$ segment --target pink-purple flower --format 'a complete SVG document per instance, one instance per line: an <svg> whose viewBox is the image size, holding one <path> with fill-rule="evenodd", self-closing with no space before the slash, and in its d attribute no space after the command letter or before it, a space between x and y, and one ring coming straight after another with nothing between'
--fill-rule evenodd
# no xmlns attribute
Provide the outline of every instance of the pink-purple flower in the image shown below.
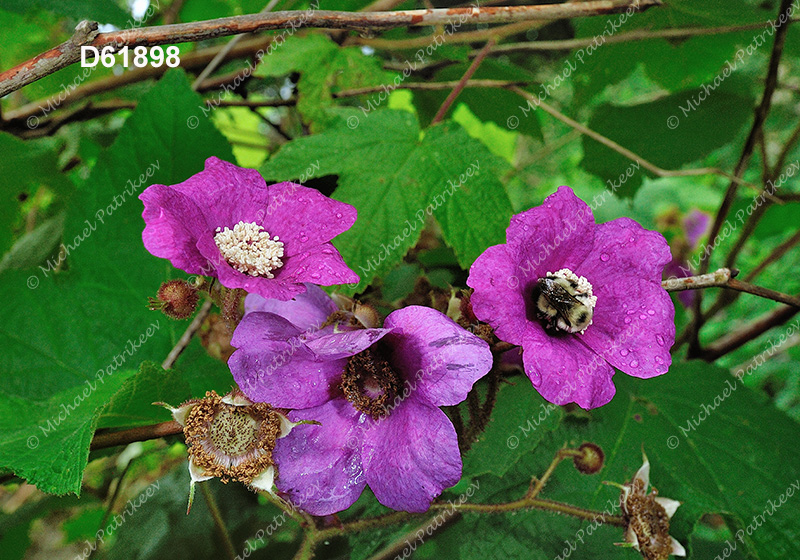
<svg viewBox="0 0 800 560"><path fill-rule="evenodd" d="M426 511L435 497L460 479L462 465L454 426L439 406L462 403L475 382L489 371L493 360L488 344L434 309L414 305L390 313L381 328L360 323L357 313L341 311L319 288L309 285L305 293L286 303L250 296L246 300L246 314L233 335L232 345L237 348L228 363L236 381L250 399L272 403L274 407L295 409L288 415L292 421L313 420L320 424L298 426L276 446L277 488L313 515L328 515L348 508L368 483L380 503L395 509L416 512Z"/></svg>
<svg viewBox="0 0 800 560"><path fill-rule="evenodd" d="M524 369L536 389L548 400L557 404L575 402L583 408L594 408L609 402L615 393L612 377L616 368L632 376L647 378L666 373L671 363L670 348L675 341L674 308L668 293L661 287L662 270L671 259L669 246L661 234L647 230L631 219L622 218L596 225L591 209L566 186L562 186L540 206L514 216L507 231L507 242L487 249L472 265L467 283L474 291L471 300L476 317L490 324L500 339L523 347Z"/></svg>
<svg viewBox="0 0 800 560"><path fill-rule="evenodd" d="M145 207L143 215L146 225L143 234L144 245L153 255L168 259L176 267L189 273L215 277L227 288L238 288L267 297L287 300L304 290L304 282L327 285L359 282L358 274L349 269L330 241L353 225L357 214L354 207L331 199L312 189L288 182L268 186L257 171L239 167L212 157L207 159L204 170L176 185L151 185L139 196Z"/></svg>

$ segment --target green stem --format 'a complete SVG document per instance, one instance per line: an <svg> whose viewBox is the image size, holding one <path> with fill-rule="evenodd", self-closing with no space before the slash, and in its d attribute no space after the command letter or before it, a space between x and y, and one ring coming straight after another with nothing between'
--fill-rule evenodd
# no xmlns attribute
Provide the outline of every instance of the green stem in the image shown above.
<svg viewBox="0 0 800 560"><path fill-rule="evenodd" d="M231 560L235 560L237 555L231 538L223 519L217 503L211 491L208 482L199 484L200 488L216 526L220 534L227 557Z"/></svg>

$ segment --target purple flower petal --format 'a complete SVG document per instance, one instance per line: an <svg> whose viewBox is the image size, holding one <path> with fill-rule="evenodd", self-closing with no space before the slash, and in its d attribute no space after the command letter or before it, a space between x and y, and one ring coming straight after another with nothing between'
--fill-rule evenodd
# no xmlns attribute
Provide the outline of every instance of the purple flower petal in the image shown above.
<svg viewBox="0 0 800 560"><path fill-rule="evenodd" d="M144 203L143 217L146 224L142 237L145 248L155 256L168 259L174 266L192 274L201 274L206 266L206 260L195 247L195 239L208 229L204 217L197 207L185 196L164 185L152 185L141 194L140 198Z"/></svg>
<svg viewBox="0 0 800 560"><path fill-rule="evenodd" d="M604 358L597 354L581 342L578 335L568 335L554 336L549 335L537 324L531 324L525 336L523 358L526 373L534 386L544 398L551 402L561 405L573 402L586 409L595 408L608 403L616 392L612 380L614 371Z"/></svg>
<svg viewBox="0 0 800 560"><path fill-rule="evenodd" d="M445 489L457 483L460 478L462 465L455 431L452 424L444 412L412 395L386 417L366 431L362 453L366 480L380 503L394 509L416 512L426 512L432 500Z"/></svg>
<svg viewBox="0 0 800 560"><path fill-rule="evenodd" d="M475 290L470 299L475 315L490 324L495 330L498 337L513 344L521 344L527 321L524 288L519 279L509 245L496 245L489 248L478 257L471 267L467 285Z"/></svg>
<svg viewBox="0 0 800 560"><path fill-rule="evenodd" d="M336 360L353 356L365 350L389 333L392 329L380 328L360 329L350 331L325 333L323 336L315 337L306 343L306 347L312 351L319 360Z"/></svg>
<svg viewBox="0 0 800 560"><path fill-rule="evenodd" d="M256 294L249 294L245 299L245 314L253 312L269 312L282 316L303 331L319 328L329 316L338 310L335 304L327 294L320 288L312 284L305 284L306 291L287 301L268 299Z"/></svg>
<svg viewBox="0 0 800 560"><path fill-rule="evenodd" d="M301 253L297 253L288 258L284 259L284 266L274 272L276 280L299 282L308 282L321 285L356 284L360 281L360 277L347 267L339 253L331 243L325 243L313 247Z"/></svg>
<svg viewBox="0 0 800 560"><path fill-rule="evenodd" d="M298 337L303 331L285 319L272 313L254 312L245 316L236 328L231 343L237 349L229 359L228 364L235 380L244 393L254 402L267 402L276 407L295 408L306 408L321 405L332 398L331 387L337 384L346 364L346 360L333 360L319 361Z"/></svg>
<svg viewBox="0 0 800 560"><path fill-rule="evenodd" d="M542 205L512 217L507 233L507 243L513 250L517 265L516 275L523 287L543 276L548 272L554 272L565 267L573 269L590 253L594 227L594 220L592 212L588 205L576 196L569 186L561 186L556 192L545 199Z"/></svg>
<svg viewBox="0 0 800 560"><path fill-rule="evenodd" d="M263 226L273 235L278 235L286 245L285 254L290 257L303 251L307 251L309 247L325 243L347 230L356 222L357 210L351 205L331 199L323 195L318 191L293 183L285 182L270 186L270 202L266 209L266 215Z"/></svg>
<svg viewBox="0 0 800 560"><path fill-rule="evenodd" d="M574 270L577 274L585 276L593 285L598 287L614 283L625 283L618 277L625 276L633 276L660 284L664 267L672 260L670 248L663 236L658 232L647 230L636 222L628 218L620 218L596 226L593 248L587 257Z"/></svg>
<svg viewBox="0 0 800 560"><path fill-rule="evenodd" d="M242 168L214 157L206 159L204 171L189 177L186 181L169 187L187 197L204 213L212 236L217 227L231 227L240 221L262 223L266 208L270 200L270 189L257 170Z"/></svg>
<svg viewBox="0 0 800 560"><path fill-rule="evenodd" d="M601 286L595 292L598 298L592 325L580 336L581 340L615 367L632 376L643 378L653 377L667 372L671 363L670 349L675 339L674 308L669 295L660 285L633 277L625 277L625 281L620 283L609 283Z"/></svg>
<svg viewBox="0 0 800 560"><path fill-rule="evenodd" d="M357 411L344 399L335 399L318 407L289 413L290 421L315 420L321 425L296 425L287 436L276 441L274 456L278 469L277 487L280 491L289 494L290 501L313 515L328 515L344 510L355 502L365 487L366 481L362 468L361 446L363 414Z"/></svg>
<svg viewBox="0 0 800 560"><path fill-rule="evenodd" d="M393 312L386 318L384 326L393 331L386 339L393 348L393 363L399 365L410 388L416 388L419 396L438 406L458 404L463 401L476 381L488 373L491 368L493 359L487 343L461 327L444 314L431 308L416 306L410 306Z"/></svg>
<svg viewBox="0 0 800 560"><path fill-rule="evenodd" d="M711 216L708 214L697 209L693 209L684 219L683 223L689 245L692 248L696 247L699 241L705 234L708 229L711 222Z"/></svg>

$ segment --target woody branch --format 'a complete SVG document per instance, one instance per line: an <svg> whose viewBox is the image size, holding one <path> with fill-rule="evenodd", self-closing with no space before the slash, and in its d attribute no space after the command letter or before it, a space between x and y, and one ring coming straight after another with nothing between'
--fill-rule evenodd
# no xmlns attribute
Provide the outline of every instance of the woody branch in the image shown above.
<svg viewBox="0 0 800 560"><path fill-rule="evenodd" d="M149 46L200 41L214 38L268 30L310 28L345 29L362 31L391 29L400 27L476 24L503 23L522 21L551 20L612 14L628 11L641 11L662 4L662 0L592 0L583 2L526 6L480 7L394 11L388 12L348 12L313 10L261 13L196 22L131 29L97 34L97 22L81 22L70 40L0 74L0 98L52 73L80 61L81 46L91 46L97 48L111 47L115 52L124 47Z"/></svg>

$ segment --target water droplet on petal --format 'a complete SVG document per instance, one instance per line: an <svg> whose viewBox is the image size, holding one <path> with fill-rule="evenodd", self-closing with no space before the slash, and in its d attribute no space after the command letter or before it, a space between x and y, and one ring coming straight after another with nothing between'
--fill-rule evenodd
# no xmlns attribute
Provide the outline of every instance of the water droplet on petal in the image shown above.
<svg viewBox="0 0 800 560"><path fill-rule="evenodd" d="M530 371L528 372L527 372L530 379L533 385L535 386L541 383L541 375L539 372L535 371Z"/></svg>
<svg viewBox="0 0 800 560"><path fill-rule="evenodd" d="M629 351L624 349L620 351L620 355L623 357L627 356L629 353Z"/></svg>
<svg viewBox="0 0 800 560"><path fill-rule="evenodd" d="M606 262L609 260L610 256L606 253L601 253L600 257L601 261Z"/></svg>
<svg viewBox="0 0 800 560"><path fill-rule="evenodd" d="M660 346L664 346L665 345L665 341L662 335L658 334L656 337L657 342Z"/></svg>
<svg viewBox="0 0 800 560"><path fill-rule="evenodd" d="M648 318L647 317L646 315L642 313L642 314L639 315L640 320L644 320Z"/></svg>
<svg viewBox="0 0 800 560"><path fill-rule="evenodd" d="M624 323L626 324L630 324L631 322L631 318L629 317L625 317L624 319Z"/></svg>
<svg viewBox="0 0 800 560"><path fill-rule="evenodd" d="M655 315L655 311L651 309L647 310L648 314L652 316Z"/></svg>
<svg viewBox="0 0 800 560"><path fill-rule="evenodd" d="M337 219L341 219L342 218L342 214L339 212L338 211L335 215Z"/></svg>
<svg viewBox="0 0 800 560"><path fill-rule="evenodd" d="M304 243L308 241L309 237L308 236L305 232L300 232L299 236L299 240Z"/></svg>
<svg viewBox="0 0 800 560"><path fill-rule="evenodd" d="M656 355L655 360L658 364L662 364L663 363L663 359L659 356L657 356Z"/></svg>
<svg viewBox="0 0 800 560"><path fill-rule="evenodd" d="M629 240L630 243L631 241L631 243L635 242L635 239L632 235Z"/></svg>
<svg viewBox="0 0 800 560"><path fill-rule="evenodd" d="M634 360L630 362L630 367L635 368L637 368L639 365L638 361Z"/></svg>
<svg viewBox="0 0 800 560"><path fill-rule="evenodd" d="M314 272L312 273L311 274L311 278L316 280L320 278L320 274L318 272Z"/></svg>

